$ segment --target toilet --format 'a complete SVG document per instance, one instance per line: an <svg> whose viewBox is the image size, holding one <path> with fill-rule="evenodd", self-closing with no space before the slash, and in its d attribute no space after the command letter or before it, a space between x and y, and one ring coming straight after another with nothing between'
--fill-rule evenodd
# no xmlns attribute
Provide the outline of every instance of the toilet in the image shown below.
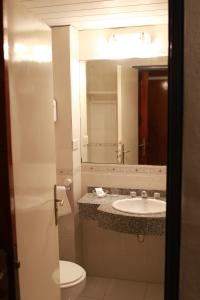
<svg viewBox="0 0 200 300"><path fill-rule="evenodd" d="M84 288L86 283L86 272L82 267L75 263L67 261L61 261L63 260L59 261L60 269L60 280L61 296L61 300L75 300L80 295Z"/></svg>

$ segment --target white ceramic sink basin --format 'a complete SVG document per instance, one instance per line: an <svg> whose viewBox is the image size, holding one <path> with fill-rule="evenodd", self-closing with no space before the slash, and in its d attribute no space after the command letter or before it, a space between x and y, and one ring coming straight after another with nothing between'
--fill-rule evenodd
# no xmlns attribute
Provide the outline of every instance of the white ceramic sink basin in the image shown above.
<svg viewBox="0 0 200 300"><path fill-rule="evenodd" d="M112 204L112 207L119 211L136 214L151 214L162 213L166 212L166 203L163 201L155 199L149 198L146 199L139 197L135 198L128 198L114 201Z"/></svg>

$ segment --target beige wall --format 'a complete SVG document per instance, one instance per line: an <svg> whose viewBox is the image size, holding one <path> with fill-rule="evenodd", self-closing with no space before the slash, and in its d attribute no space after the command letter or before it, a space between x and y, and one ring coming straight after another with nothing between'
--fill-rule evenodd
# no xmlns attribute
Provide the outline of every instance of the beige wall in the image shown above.
<svg viewBox="0 0 200 300"><path fill-rule="evenodd" d="M156 283L164 281L165 244L165 236L158 237L154 236L145 236L144 244L137 241L137 235L121 233L100 228L95 221L82 220L81 224L82 228L82 232L83 264L89 275L124 279L129 280L152 282ZM82 164L82 194L84 195L87 191L87 186L106 187L112 187L151 190L166 190L166 167L144 166L129 166L105 164Z"/></svg>
<svg viewBox="0 0 200 300"><path fill-rule="evenodd" d="M93 186L125 188L137 189L156 190L166 191L166 167L148 166L136 166L104 164L82 164L82 196L87 192L87 186Z"/></svg>
<svg viewBox="0 0 200 300"><path fill-rule="evenodd" d="M165 236L145 236L143 242L138 241L137 235L117 232L106 229L99 228L97 221L82 220L81 224L83 233L83 265L87 271L88 275L104 277L117 278L127 280L160 283L164 281L165 244Z"/></svg>
<svg viewBox="0 0 200 300"><path fill-rule="evenodd" d="M81 130L81 153L82 161L87 161L88 159L88 134L87 117L88 119L87 112L87 89L86 70L86 62L84 61L80 61L80 72L79 76L80 80L79 79L80 87L80 104L81 112L80 110Z"/></svg>
<svg viewBox="0 0 200 300"><path fill-rule="evenodd" d="M57 28L56 27L52 29L52 40L53 62L54 97L57 102L57 113L58 117L57 121L55 125L56 141L56 164L58 176L62 170L66 170L67 176L72 175L71 172L73 166L72 155L72 115L71 92L70 63L69 34L69 28L65 27Z"/></svg>
<svg viewBox="0 0 200 300"><path fill-rule="evenodd" d="M200 120L199 116L200 106L200 84L199 86L200 70L199 66L200 58L200 2L193 0L185 0L185 50L184 93L184 113L183 166L182 211L182 233L181 256L181 271L180 300L195 300L200 299L200 242L200 201L199 197L200 193L200 177L199 173L200 167L200 154L199 150L200 144L200 138L199 134L200 130Z"/></svg>
<svg viewBox="0 0 200 300"><path fill-rule="evenodd" d="M138 164L138 148L139 150L138 141L138 133L139 129L138 126L139 122L138 119L139 115L138 104L139 100L138 93L139 80L138 69L128 66L122 64L117 66L117 70L118 100L117 98L118 106L118 153L118 162L123 162L123 151L125 151L124 156L124 163L134 165ZM124 145L124 150L123 150L122 145Z"/></svg>
<svg viewBox="0 0 200 300"><path fill-rule="evenodd" d="M114 58L109 55L108 47L108 43L109 39L112 34L117 34L135 32L146 32L150 34L152 38L152 43L155 47L155 57L151 57L143 58L132 58L131 60L127 60L127 64L138 66L161 65L168 65L168 25L157 25L155 26L144 26L115 29L93 30L85 30L79 31L79 58L81 61L110 59ZM86 146L82 148L84 158L85 159L81 160L85 162L88 156L88 161L95 161L99 163L103 162L101 154L105 152L103 146L99 151L99 147L95 147L93 153L95 152L97 154L93 155L91 160L91 155L84 155ZM113 153L117 150L113 148L110 148L109 155L107 152L106 155L109 159L104 159L104 162L115 162L115 158L112 153ZM85 140L85 136L88 135L84 129L82 139ZM115 89L113 82L110 82L111 90ZM92 88L98 90L100 89L99 84ZM118 60L119 64L124 63L123 59L122 61ZM114 103L111 109L114 110ZM86 118L81 116L81 120ZM85 100L82 95L81 99ZM82 122L85 124L85 121Z"/></svg>
<svg viewBox="0 0 200 300"><path fill-rule="evenodd" d="M56 147L57 169L57 184L64 184L66 178L71 178L73 182L72 187L72 192L68 192L68 196L73 210L73 214L62 218L59 223L60 249L60 254L63 259L74 260L74 261L80 258L79 233L77 202L81 194L81 171L80 166L81 162L80 151L80 110L79 87L79 56L78 33L76 29L70 26L65 26L61 27L53 27L52 32L53 58L54 88L54 97L57 101L58 113L58 119L55 125L56 135Z"/></svg>
<svg viewBox="0 0 200 300"><path fill-rule="evenodd" d="M152 38L152 43L154 43L154 47L155 49L154 53L157 57L168 56L168 25L157 25L155 26L145 26L131 27L114 29L92 30L84 30L79 32L80 50L80 54L79 56L80 60L108 59L112 59L112 56L110 56L108 46L108 41L112 34L117 34L133 32L146 32L150 34Z"/></svg>
<svg viewBox="0 0 200 300"><path fill-rule="evenodd" d="M80 227L78 217L78 212L76 204L77 200L87 191L87 186L93 185L98 186L106 186L149 189L165 190L166 186L166 172L165 168L157 169L153 173L148 170L143 172L130 172L126 167L122 166L119 173L112 170L120 167L114 164L112 169L101 172L98 170L90 172L90 169L84 170L85 166L80 174L80 119L79 78L80 74L78 68L79 59L87 59L81 46L89 44L92 45L93 43L87 41L85 34L88 35L88 32L79 32L79 46L77 32L74 28L66 26L65 27L52 28L53 44L54 78L54 91L58 106L58 120L56 124L56 143L57 165L57 183L62 184L67 176L73 178L73 191L69 196L73 209L73 215L68 216L66 220L62 217L59 228L60 236L60 256L65 259L76 260L81 257L81 248ZM155 64L166 64L166 57L160 58L156 58L153 60ZM88 53L90 59L94 58L94 53L90 49ZM94 38L94 45L97 38L90 36L94 33L89 32L90 41ZM166 28L164 28L164 36L167 34ZM76 149L73 152L73 140ZM151 60L146 60L145 63L153 61ZM141 64L141 59L136 63ZM85 89L85 82L82 88ZM154 37L156 40L156 33ZM78 147L76 148L76 142Z"/></svg>
<svg viewBox="0 0 200 300"><path fill-rule="evenodd" d="M88 160L82 160L83 162L110 163L110 162L115 163L117 162L117 91L117 65L115 61L92 61L87 63L86 67L87 83L87 113L88 145Z"/></svg>

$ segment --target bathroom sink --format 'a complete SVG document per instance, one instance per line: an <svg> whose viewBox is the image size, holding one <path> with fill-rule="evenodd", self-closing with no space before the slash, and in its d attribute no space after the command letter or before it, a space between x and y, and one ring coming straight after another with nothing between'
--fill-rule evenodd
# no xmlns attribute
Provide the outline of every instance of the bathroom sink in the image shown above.
<svg viewBox="0 0 200 300"><path fill-rule="evenodd" d="M144 198L139 197L135 198L124 198L126 199L117 200L112 203L112 207L117 210L123 212L135 214L151 214L162 213L166 212L166 202L159 200L151 198Z"/></svg>

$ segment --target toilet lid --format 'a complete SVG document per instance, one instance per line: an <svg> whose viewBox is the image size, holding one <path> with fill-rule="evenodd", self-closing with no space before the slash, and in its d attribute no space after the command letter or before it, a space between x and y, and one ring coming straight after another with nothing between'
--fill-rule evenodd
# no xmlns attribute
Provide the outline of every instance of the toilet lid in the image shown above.
<svg viewBox="0 0 200 300"><path fill-rule="evenodd" d="M83 268L75 263L66 261L61 261L59 262L60 268L60 283L61 287L63 285L75 283L77 281L83 276L85 271L84 270Z"/></svg>

